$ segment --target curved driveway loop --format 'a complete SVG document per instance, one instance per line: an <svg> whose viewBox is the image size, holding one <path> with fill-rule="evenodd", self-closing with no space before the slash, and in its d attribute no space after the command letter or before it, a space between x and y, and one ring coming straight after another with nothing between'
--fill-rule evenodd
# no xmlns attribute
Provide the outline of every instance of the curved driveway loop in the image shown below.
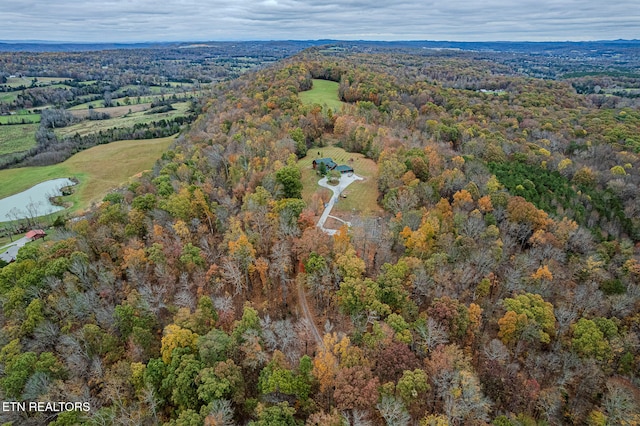
<svg viewBox="0 0 640 426"><path fill-rule="evenodd" d="M340 176L339 184L335 186L329 185L325 176L317 183L321 186L330 189L333 193L331 198L319 220L317 226L324 232L330 235L334 235L338 230L324 228L324 225L336 201L345 188L356 181L365 179L354 174L347 175L345 174Z"/></svg>

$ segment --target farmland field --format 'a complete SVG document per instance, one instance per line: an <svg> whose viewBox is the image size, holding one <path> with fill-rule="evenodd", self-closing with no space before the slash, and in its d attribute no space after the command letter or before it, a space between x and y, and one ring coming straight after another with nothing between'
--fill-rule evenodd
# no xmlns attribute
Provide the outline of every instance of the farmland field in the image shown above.
<svg viewBox="0 0 640 426"><path fill-rule="evenodd" d="M30 77L26 76L24 77L9 77L4 85L10 87L18 87L23 86L30 87L32 84L34 78L38 79L35 84L37 86L46 86L62 82L70 79L61 77Z"/></svg>
<svg viewBox="0 0 640 426"><path fill-rule="evenodd" d="M20 93L20 91L10 91L8 92L0 92L0 103L4 103L8 104L14 102L17 98Z"/></svg>
<svg viewBox="0 0 640 426"><path fill-rule="evenodd" d="M150 93L152 95L161 95L170 96L175 93L178 94L178 92L186 92L191 90L194 84L186 83L180 83L174 82L170 83L170 87L164 86L147 86L146 88ZM137 90L141 86L133 85L126 85L113 92L113 98L123 98L127 95L127 91L132 90ZM136 96L130 96L130 98L134 98ZM182 89L178 91L176 89Z"/></svg>
<svg viewBox="0 0 640 426"><path fill-rule="evenodd" d="M163 95L159 94L154 95L132 96L129 97L129 104L132 105L151 103L163 99L170 100L174 93L171 93ZM99 99L97 100L84 102L84 103L73 106L67 109L71 111L80 110L84 110L90 108L104 108L104 99ZM189 97L200 97L204 95L206 91L200 90L193 92L175 93L176 96L182 96L189 95ZM114 98L112 101L113 104L121 106L127 106L124 101L125 97L120 98ZM92 95L87 95L84 99L90 99Z"/></svg>
<svg viewBox="0 0 640 426"><path fill-rule="evenodd" d="M165 119L171 119L180 116L185 116L189 107L189 102L181 102L173 104L175 110L164 113L151 114L147 115L144 111L134 112L126 116L104 120L97 120L93 121L87 120L77 124L58 129L57 133L61 136L78 134L82 136L113 128L125 128L132 127L136 124L143 123L149 123Z"/></svg>
<svg viewBox="0 0 640 426"><path fill-rule="evenodd" d="M104 102L103 98L98 100L92 101L72 106L72 107L68 108L69 111L89 109L90 108L104 108ZM95 95L88 95L79 97L80 99L84 98L83 100L88 98L89 99Z"/></svg>
<svg viewBox="0 0 640 426"><path fill-rule="evenodd" d="M19 124L40 123L40 114L13 114L6 116L0 116L0 124L5 125L10 124L12 125Z"/></svg>
<svg viewBox="0 0 640 426"><path fill-rule="evenodd" d="M303 103L308 104L316 104L325 105L335 111L339 111L345 103L339 100L338 95L339 84L335 82L326 80L313 79L313 89L299 93L299 96Z"/></svg>
<svg viewBox="0 0 640 426"><path fill-rule="evenodd" d="M35 134L39 124L26 124L24 125L6 125L0 126L0 155L4 155L28 150L36 145Z"/></svg>
<svg viewBox="0 0 640 426"><path fill-rule="evenodd" d="M151 168L155 162L174 140L174 136L156 139L120 141L94 147L77 154L62 163L50 166L0 170L0 199L22 191L40 182L61 177L76 177L80 181L75 190L74 194L65 199L73 204L72 211L87 208L92 203L100 200L112 189L128 182L131 177L138 173Z"/></svg>
<svg viewBox="0 0 640 426"><path fill-rule="evenodd" d="M71 109L70 111L75 117L86 118L89 116L89 112L93 111L97 113L107 113L110 117L114 118L121 117L128 114L130 112L132 113L144 111L150 109L151 103L144 103L140 104L104 108L82 109Z"/></svg>
<svg viewBox="0 0 640 426"><path fill-rule="evenodd" d="M308 151L307 156L297 161L302 173L303 191L302 195L305 202L310 203L314 193L322 194L325 201L329 199L331 194L327 189L320 187L317 183L319 178L312 166L312 161L316 158L332 158L336 163L349 165L354 168L356 175L363 177L365 181L357 181L350 185L343 193L348 197L340 199L335 205L332 214L341 213L346 214L350 213L381 212L381 208L377 205L378 191L376 178L378 171L377 165L373 160L365 158L363 154L347 152L339 147L330 146L321 148L312 148Z"/></svg>

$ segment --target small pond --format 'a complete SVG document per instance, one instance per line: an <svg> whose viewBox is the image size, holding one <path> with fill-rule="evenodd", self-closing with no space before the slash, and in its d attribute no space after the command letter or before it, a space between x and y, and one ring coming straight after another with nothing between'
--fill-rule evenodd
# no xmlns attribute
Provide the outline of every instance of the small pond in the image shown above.
<svg viewBox="0 0 640 426"><path fill-rule="evenodd" d="M51 204L49 198L62 195L61 189L76 184L68 178L59 178L40 183L20 193L1 199L0 200L0 222L11 220L41 216L56 212L64 209L64 207Z"/></svg>

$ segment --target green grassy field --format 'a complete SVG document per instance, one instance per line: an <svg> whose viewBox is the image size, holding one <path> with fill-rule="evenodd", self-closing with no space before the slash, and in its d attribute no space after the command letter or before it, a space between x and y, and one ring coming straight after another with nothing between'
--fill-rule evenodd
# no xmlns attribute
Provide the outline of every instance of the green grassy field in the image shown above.
<svg viewBox="0 0 640 426"><path fill-rule="evenodd" d="M23 124L22 121L26 123L40 123L40 114L14 114L7 116L0 116L0 124Z"/></svg>
<svg viewBox="0 0 640 426"><path fill-rule="evenodd" d="M339 84L335 82L326 80L314 79L313 82L313 89L299 93L299 96L303 103L308 104L316 104L325 105L335 111L339 111L345 103L339 100L338 95Z"/></svg>
<svg viewBox="0 0 640 426"><path fill-rule="evenodd" d="M1 248L12 242L11 238L7 236L0 236L0 254L4 253L6 250L6 248ZM16 236L12 237L14 241L20 238L24 235L18 235L20 236Z"/></svg>
<svg viewBox="0 0 640 426"><path fill-rule="evenodd" d="M311 163L315 157L307 156L298 161L298 166L301 171L301 180L303 184L302 197L306 204L312 208L319 215L323 209L321 205L316 205L313 201L314 195L320 196L323 202L328 202L332 194L332 192L325 188L319 186L317 183L320 178L312 167Z"/></svg>
<svg viewBox="0 0 640 426"><path fill-rule="evenodd" d="M0 155L4 155L13 153L25 151L36 145L35 134L39 124L27 124L25 125L6 125L0 126Z"/></svg>
<svg viewBox="0 0 640 426"><path fill-rule="evenodd" d="M23 86L30 87L34 78L38 79L36 80L36 86L46 86L62 82L70 79L61 77L11 77L7 79L5 86L12 87L16 87Z"/></svg>
<svg viewBox="0 0 640 426"><path fill-rule="evenodd" d="M132 127L136 124L141 123L148 123L164 119L171 119L180 116L185 116L189 107L189 102L180 102L172 105L176 110L165 113L152 114L148 115L143 111L133 112L122 117L113 118L105 120L99 120L91 121L87 120L73 125L58 129L56 133L61 136L78 134L82 136L113 128L125 128Z"/></svg>
<svg viewBox="0 0 640 426"><path fill-rule="evenodd" d="M180 116L186 116L189 106L189 102L181 102L173 104L175 110L166 113L150 114L145 114L146 110L150 107L150 103L144 104L100 109L96 108L97 112L106 112L113 117L107 120L86 120L68 127L57 129L56 133L61 137L78 133L82 136L113 128L129 128L139 123L148 123L165 119L170 119ZM4 155L27 151L36 145L35 135L40 118L40 114L19 114L8 116L0 116L0 151L0 155ZM76 116L84 118L88 115L88 109L83 111L73 111ZM7 124L24 119L34 124Z"/></svg>
<svg viewBox="0 0 640 426"><path fill-rule="evenodd" d="M104 108L104 100L100 99L102 100L90 101L92 102L87 102L73 106L67 109L70 111L76 110L80 110L92 108ZM88 95L80 97L80 98L84 98L86 99L91 97Z"/></svg>
<svg viewBox="0 0 640 426"><path fill-rule="evenodd" d="M170 87L162 86L148 86L147 88L151 93L155 95L160 94L165 94L165 96L169 96L175 93L190 91L194 84L171 82ZM128 85L124 86L113 92L113 97L122 98L126 96L126 91L130 89L137 90L140 86L134 85ZM181 89L177 91L176 89Z"/></svg>
<svg viewBox="0 0 640 426"><path fill-rule="evenodd" d="M94 202L100 201L109 190L127 183L134 175L152 167L155 162L169 146L174 139L174 136L156 139L120 141L94 147L79 153L60 164L43 167L35 167L0 170L0 199L27 189L38 183L55 178L76 177L80 182L76 187L73 195L65 197L65 201L72 203L71 211L76 211L87 208Z"/></svg>
<svg viewBox="0 0 640 426"><path fill-rule="evenodd" d="M322 194L325 201L329 199L331 194L328 190L317 185L319 178L312 166L312 161L316 158L332 158L336 163L349 165L353 167L356 175L363 177L363 181L354 182L345 190L346 198L341 198L331 213L344 213L342 214L373 212L378 213L383 211L377 203L378 194L377 181L378 166L374 161L366 158L361 154L347 152L339 147L329 146L329 147L309 149L307 156L298 161L302 174L303 190L302 197L309 205L315 193Z"/></svg>
<svg viewBox="0 0 640 426"><path fill-rule="evenodd" d="M149 110L151 106L150 102L143 104L138 104L132 105L111 107L105 108L81 109L73 109L69 111L76 117L85 118L89 116L89 112L92 111L99 113L107 113L110 117L114 118L121 117L130 113L132 113Z"/></svg>
<svg viewBox="0 0 640 426"><path fill-rule="evenodd" d="M0 103L9 104L13 103L21 92L19 91L11 91L9 92L0 92Z"/></svg>
<svg viewBox="0 0 640 426"><path fill-rule="evenodd" d="M68 88L66 89L73 87L66 84L58 83L54 84L51 84L46 86L46 87L51 88Z"/></svg>
<svg viewBox="0 0 640 426"><path fill-rule="evenodd" d="M162 95L149 95L137 97L129 97L130 105L145 104L159 100L163 97L166 99L170 99L173 93ZM68 108L69 111L88 109L89 107L94 108L104 108L104 100L99 100L87 102ZM178 97L186 95L194 97L199 97L204 95L206 91L197 91L195 92L191 92L175 93ZM116 105L125 106L124 97L120 98L113 98L113 104Z"/></svg>

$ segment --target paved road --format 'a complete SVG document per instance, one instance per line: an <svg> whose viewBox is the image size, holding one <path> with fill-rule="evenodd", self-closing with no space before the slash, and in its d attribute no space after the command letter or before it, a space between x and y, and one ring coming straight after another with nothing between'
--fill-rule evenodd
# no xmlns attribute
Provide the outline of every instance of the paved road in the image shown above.
<svg viewBox="0 0 640 426"><path fill-rule="evenodd" d="M0 251L6 249L8 250L0 255L0 259L8 263L15 259L20 248L24 246L26 243L32 240L29 238L23 237L11 243L0 248Z"/></svg>
<svg viewBox="0 0 640 426"><path fill-rule="evenodd" d="M331 198L319 220L317 226L324 232L330 235L334 235L338 230L324 228L324 225L335 203L344 189L352 183L359 180L365 180L355 174L349 175L343 174L340 179L339 184L335 186L328 184L326 176L317 183L321 186L329 189L333 192L333 196Z"/></svg>

